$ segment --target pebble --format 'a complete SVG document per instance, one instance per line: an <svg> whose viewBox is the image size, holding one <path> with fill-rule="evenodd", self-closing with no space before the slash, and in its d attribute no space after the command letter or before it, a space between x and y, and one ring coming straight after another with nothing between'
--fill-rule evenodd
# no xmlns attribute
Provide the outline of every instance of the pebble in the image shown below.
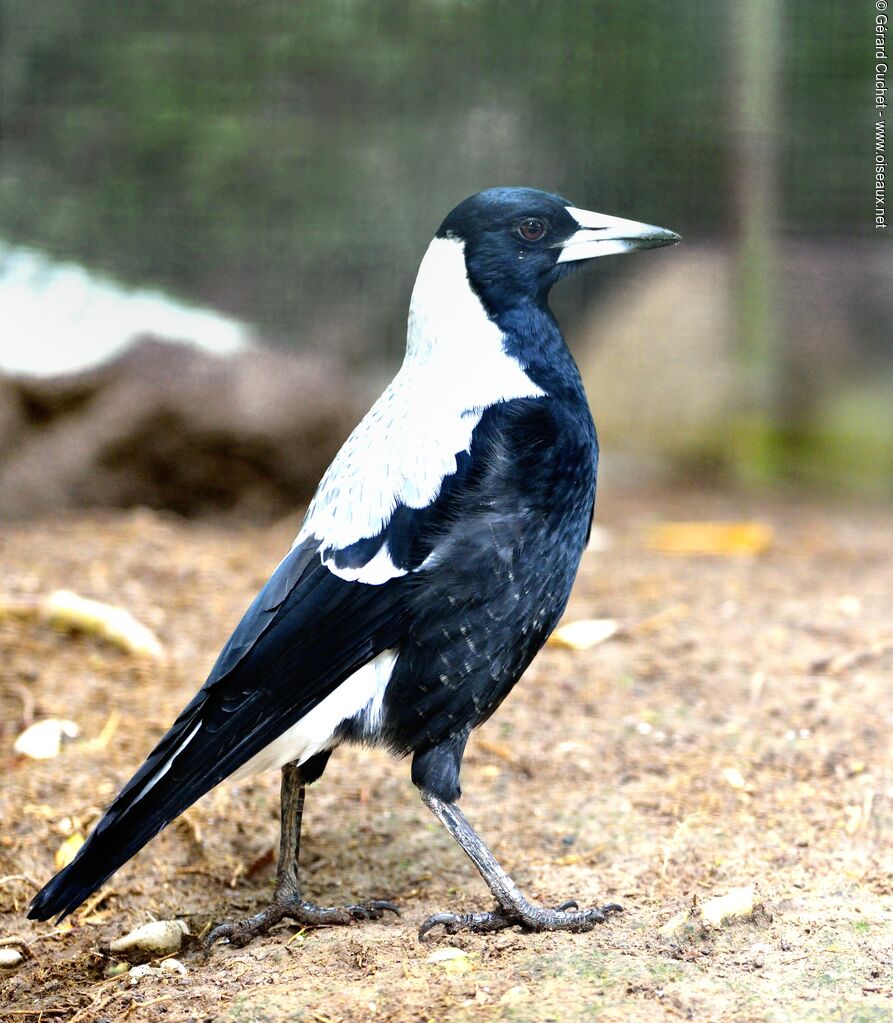
<svg viewBox="0 0 893 1023"><path fill-rule="evenodd" d="M175 958L170 958L162 961L160 965L161 972L173 972L185 977L189 974L186 966L182 962Z"/></svg>
<svg viewBox="0 0 893 1023"><path fill-rule="evenodd" d="M128 979L131 986L135 986L146 977L160 977L166 974L174 973L182 977L188 977L188 971L185 965L174 957L162 961L158 967L147 963L135 966L129 970Z"/></svg>
<svg viewBox="0 0 893 1023"><path fill-rule="evenodd" d="M22 963L24 958L21 952L14 948L0 948L0 969L15 969Z"/></svg>
<svg viewBox="0 0 893 1023"><path fill-rule="evenodd" d="M148 964L142 964L133 967L128 974L129 982L131 986L136 986L144 977L161 974L159 969Z"/></svg>

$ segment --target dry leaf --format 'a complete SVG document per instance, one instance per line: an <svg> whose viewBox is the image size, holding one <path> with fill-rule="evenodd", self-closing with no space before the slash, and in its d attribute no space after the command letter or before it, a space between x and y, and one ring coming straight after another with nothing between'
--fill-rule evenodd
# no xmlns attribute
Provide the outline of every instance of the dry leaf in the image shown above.
<svg viewBox="0 0 893 1023"><path fill-rule="evenodd" d="M461 949L453 947L445 947L436 950L427 957L426 962L438 965L447 972L455 974L469 973L473 968L467 952Z"/></svg>
<svg viewBox="0 0 893 1023"><path fill-rule="evenodd" d="M64 739L75 739L81 731L75 722L65 719L50 718L36 722L23 731L15 740L14 751L19 754L37 760L47 760L58 756Z"/></svg>
<svg viewBox="0 0 893 1023"><path fill-rule="evenodd" d="M664 553L688 555L711 555L730 556L759 554L770 548L774 538L773 530L769 525L758 522L670 522L655 526L648 532L648 546Z"/></svg>
<svg viewBox="0 0 893 1023"><path fill-rule="evenodd" d="M44 616L54 625L98 636L126 652L159 660L165 660L164 649L155 635L150 629L135 619L126 609L83 597L70 591L60 590L53 593L42 602L41 609Z"/></svg>
<svg viewBox="0 0 893 1023"><path fill-rule="evenodd" d="M742 774L737 768L731 767L723 769L721 775L726 784L735 789L743 790L746 786L746 781Z"/></svg>
<svg viewBox="0 0 893 1023"><path fill-rule="evenodd" d="M564 624L558 627L549 638L548 643L552 645L577 650L587 650L613 637L619 630L619 624L614 619L581 619Z"/></svg>
<svg viewBox="0 0 893 1023"><path fill-rule="evenodd" d="M446 946L433 951L425 960L430 963L438 963L461 958L467 958L468 954L466 951L455 947Z"/></svg>
<svg viewBox="0 0 893 1023"><path fill-rule="evenodd" d="M76 832L64 840L56 851L54 859L57 870L61 870L72 862L85 841L84 835L79 832Z"/></svg>
<svg viewBox="0 0 893 1023"><path fill-rule="evenodd" d="M756 905L757 893L755 884L731 889L726 895L713 898L701 904L701 916L705 923L711 926L717 927L737 919L746 919L753 915Z"/></svg>
<svg viewBox="0 0 893 1023"><path fill-rule="evenodd" d="M658 933L665 937L675 938L687 932L691 933L720 927L734 922L751 918L759 907L756 885L752 884L747 886L731 889L726 895L713 898L701 903L697 903L690 908L676 915L659 928Z"/></svg>

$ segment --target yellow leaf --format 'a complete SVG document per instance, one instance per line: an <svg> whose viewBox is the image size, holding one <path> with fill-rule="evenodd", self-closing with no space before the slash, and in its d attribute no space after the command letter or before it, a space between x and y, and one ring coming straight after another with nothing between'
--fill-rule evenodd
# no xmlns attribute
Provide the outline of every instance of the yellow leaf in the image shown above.
<svg viewBox="0 0 893 1023"><path fill-rule="evenodd" d="M60 590L49 595L42 603L42 612L49 621L59 627L95 635L129 653L161 661L165 659L165 652L155 634L147 627L135 619L126 609L83 597L70 591Z"/></svg>
<svg viewBox="0 0 893 1023"><path fill-rule="evenodd" d="M79 832L76 832L70 836L60 845L55 854L55 864L57 869L62 869L71 863L84 843L85 839L84 835Z"/></svg>
<svg viewBox="0 0 893 1023"><path fill-rule="evenodd" d="M437 950L427 957L426 962L437 965L450 974L463 974L469 972L474 968L468 953L461 949L453 947L445 947Z"/></svg>
<svg viewBox="0 0 893 1023"><path fill-rule="evenodd" d="M586 650L611 638L619 631L618 623L611 619L582 619L560 625L547 641L552 645L577 650Z"/></svg>
<svg viewBox="0 0 893 1023"><path fill-rule="evenodd" d="M711 555L730 556L759 554L770 548L774 538L773 530L769 525L759 522L670 522L655 526L648 532L648 545L659 552L686 555Z"/></svg>

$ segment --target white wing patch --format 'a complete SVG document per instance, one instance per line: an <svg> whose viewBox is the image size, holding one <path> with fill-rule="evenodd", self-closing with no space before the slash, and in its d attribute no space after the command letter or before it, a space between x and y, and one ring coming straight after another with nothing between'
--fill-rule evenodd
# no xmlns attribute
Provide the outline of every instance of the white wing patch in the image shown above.
<svg viewBox="0 0 893 1023"><path fill-rule="evenodd" d="M487 313L467 281L463 242L453 239L434 239L420 266L410 305L405 359L398 375L347 440L323 478L295 543L314 537L325 548L343 549L359 540L379 534L399 504L422 509L436 499L444 479L457 470L457 454L469 451L473 432L487 407L511 399L542 396L545 392L527 375L522 365L504 351L502 332ZM342 578L377 584L404 573L391 562L385 544L368 565L358 569L329 569Z"/></svg>
<svg viewBox="0 0 893 1023"><path fill-rule="evenodd" d="M199 720L190 731L186 738L180 742L174 751L168 758L162 766L143 787L133 801L134 803L143 798L161 779L170 769L175 759L185 748L194 737L203 723Z"/></svg>
<svg viewBox="0 0 893 1023"><path fill-rule="evenodd" d="M325 558L322 562L331 573L347 581L358 581L372 585L379 585L387 581L407 574L407 570L398 567L392 562L386 541L376 554L365 565L358 567L338 567L331 558Z"/></svg>
<svg viewBox="0 0 893 1023"><path fill-rule="evenodd" d="M317 753L332 746L337 728L344 721L360 715L363 734L374 735L381 721L383 697L397 658L397 650L390 649L384 651L353 674L302 718L235 772L230 778L237 780L256 773L277 768L294 761L301 764Z"/></svg>

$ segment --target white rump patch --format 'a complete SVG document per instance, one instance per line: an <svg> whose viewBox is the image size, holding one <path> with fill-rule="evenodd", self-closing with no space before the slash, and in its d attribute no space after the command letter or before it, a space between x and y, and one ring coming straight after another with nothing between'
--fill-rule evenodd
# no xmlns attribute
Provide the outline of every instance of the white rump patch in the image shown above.
<svg viewBox="0 0 893 1023"><path fill-rule="evenodd" d="M230 776L234 781L267 770L276 769L294 761L301 764L317 753L332 746L336 729L342 722L358 715L362 717L361 725L364 735L374 735L381 722L383 697L398 655L395 649L384 651L353 674L302 718Z"/></svg>
<svg viewBox="0 0 893 1023"><path fill-rule="evenodd" d="M500 402L545 394L516 359L505 353L502 332L490 318L467 280L463 241L437 238L432 241L420 266L410 305L405 359L397 376L345 443L327 471L310 506L295 544L314 536L323 547L343 548L381 532L399 503L412 508L424 508L437 498L444 478L457 470L457 455L470 449L472 434L486 408ZM368 578L363 575L373 563L360 570L329 569L341 577L379 583L400 573L383 549L377 554Z"/></svg>

